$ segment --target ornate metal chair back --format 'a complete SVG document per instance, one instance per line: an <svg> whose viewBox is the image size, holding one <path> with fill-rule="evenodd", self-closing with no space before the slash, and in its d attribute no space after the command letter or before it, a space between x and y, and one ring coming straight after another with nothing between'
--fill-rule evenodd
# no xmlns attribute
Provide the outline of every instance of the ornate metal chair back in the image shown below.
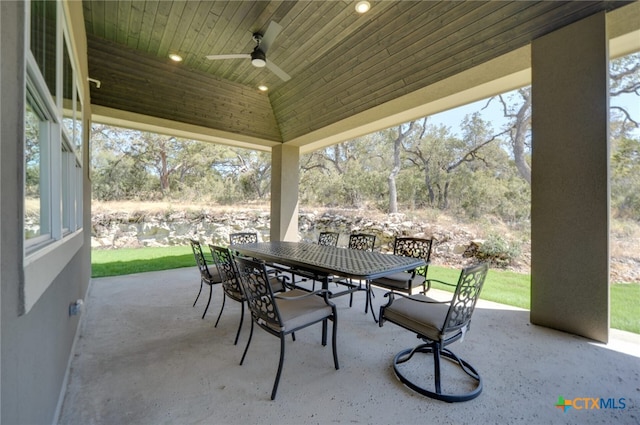
<svg viewBox="0 0 640 425"><path fill-rule="evenodd" d="M258 237L257 233L251 232L241 232L237 233L233 233L229 235L231 245L237 244L258 243Z"/></svg>
<svg viewBox="0 0 640 425"><path fill-rule="evenodd" d="M367 251L373 251L374 249L376 237L375 235L367 234L350 234L349 239L348 248L351 249Z"/></svg>
<svg viewBox="0 0 640 425"><path fill-rule="evenodd" d="M227 292L238 293L242 294L243 293L241 285L238 278L238 273L236 264L231 252L228 248L214 245L208 245L222 281L223 289Z"/></svg>
<svg viewBox="0 0 640 425"><path fill-rule="evenodd" d="M262 327L271 331L280 331L282 320L276 304L274 298L267 273L264 263L259 262L245 257L236 257L236 262L242 287L254 320L257 323Z"/></svg>
<svg viewBox="0 0 640 425"><path fill-rule="evenodd" d="M321 232L319 235L318 244L324 246L337 246L338 241L339 237L339 233L337 232Z"/></svg>
<svg viewBox="0 0 640 425"><path fill-rule="evenodd" d="M484 263L466 268L461 272L451 304L444 323L443 334L449 333L456 330L468 327L474 310L488 272L488 264Z"/></svg>
<svg viewBox="0 0 640 425"><path fill-rule="evenodd" d="M432 239L415 238L411 237L404 238L396 238L394 245L394 255L399 255L407 257L424 259L427 265L420 267L415 270L415 273L421 275L426 278L428 265L429 263L432 249L433 241Z"/></svg>
<svg viewBox="0 0 640 425"><path fill-rule="evenodd" d="M212 276L210 272L199 241L194 240L190 238L190 242L195 259L196 263L198 267L202 278L206 280L211 280Z"/></svg>

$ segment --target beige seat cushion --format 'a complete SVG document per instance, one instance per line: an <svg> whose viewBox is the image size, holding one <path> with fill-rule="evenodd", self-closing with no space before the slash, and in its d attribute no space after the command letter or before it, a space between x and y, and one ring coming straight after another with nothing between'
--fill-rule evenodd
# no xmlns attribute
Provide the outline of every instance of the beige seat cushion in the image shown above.
<svg viewBox="0 0 640 425"><path fill-rule="evenodd" d="M417 274L412 278L412 273L408 272L399 272L380 278L372 280L372 284L377 285L383 286L388 288L401 289L407 290L407 289L421 286L425 282L425 278L421 275Z"/></svg>
<svg viewBox="0 0 640 425"><path fill-rule="evenodd" d="M308 292L299 290L285 291L277 296L276 301L283 323L282 327L284 331L292 330L310 323L318 321L331 316L332 312L331 307L324 302L323 298L314 295L299 299L289 299L286 297L295 297L304 295L308 295Z"/></svg>
<svg viewBox="0 0 640 425"><path fill-rule="evenodd" d="M215 264L212 268L211 266L208 267L210 275L211 275L211 279L207 279L207 283L212 284L217 284L222 282L223 280L219 273Z"/></svg>
<svg viewBox="0 0 640 425"><path fill-rule="evenodd" d="M392 304L384 310L384 315L386 319L398 324L418 334L423 335L432 340L438 340L446 318L447 313L449 309L449 304L430 304L417 302L410 299L400 297L396 297ZM437 301L422 295L414 295L413 298L418 298L424 300Z"/></svg>

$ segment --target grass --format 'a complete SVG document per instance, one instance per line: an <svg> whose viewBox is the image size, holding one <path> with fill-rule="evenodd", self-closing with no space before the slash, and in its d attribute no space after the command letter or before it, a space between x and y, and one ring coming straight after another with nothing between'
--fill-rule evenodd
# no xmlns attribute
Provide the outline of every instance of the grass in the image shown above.
<svg viewBox="0 0 640 425"><path fill-rule="evenodd" d="M133 248L125 248L114 250L92 250L92 278L102 277L114 276L161 270L166 270L184 267L195 267L195 262L194 257L190 246L174 246L170 247L152 247L139 249Z"/></svg>
<svg viewBox="0 0 640 425"><path fill-rule="evenodd" d="M175 247L107 250L92 250L92 277L104 277L196 266L190 246L173 246ZM530 309L530 275L491 269L487 277L481 298L490 301L526 309ZM610 291L611 327L640 334L640 315L638 304L640 297L640 284L613 284ZM429 278L456 283L461 270L435 266L430 266L428 272ZM450 288L435 284L433 288L449 290Z"/></svg>

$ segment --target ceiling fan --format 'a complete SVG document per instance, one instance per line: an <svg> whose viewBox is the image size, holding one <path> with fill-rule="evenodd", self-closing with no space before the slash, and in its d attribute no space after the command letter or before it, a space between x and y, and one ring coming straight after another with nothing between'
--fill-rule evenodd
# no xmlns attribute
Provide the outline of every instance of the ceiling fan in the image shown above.
<svg viewBox="0 0 640 425"><path fill-rule="evenodd" d="M274 63L267 60L266 55L269 48L279 33L281 32L282 28L277 22L271 21L264 35L257 32L253 34L253 39L256 43L254 50L250 53L211 55L206 56L207 59L212 60L247 58L251 59L252 65L259 68L265 67L271 71L284 81L288 81L291 77Z"/></svg>

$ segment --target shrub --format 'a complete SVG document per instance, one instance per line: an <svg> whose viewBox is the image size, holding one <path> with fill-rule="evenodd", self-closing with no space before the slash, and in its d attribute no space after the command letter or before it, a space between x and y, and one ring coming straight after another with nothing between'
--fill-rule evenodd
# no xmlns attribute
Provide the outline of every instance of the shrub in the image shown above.
<svg viewBox="0 0 640 425"><path fill-rule="evenodd" d="M476 245L474 249L469 253L474 257L482 261L489 261L492 265L500 268L504 268L510 265L521 253L521 247L519 243L508 241L500 235L492 234L483 242Z"/></svg>

